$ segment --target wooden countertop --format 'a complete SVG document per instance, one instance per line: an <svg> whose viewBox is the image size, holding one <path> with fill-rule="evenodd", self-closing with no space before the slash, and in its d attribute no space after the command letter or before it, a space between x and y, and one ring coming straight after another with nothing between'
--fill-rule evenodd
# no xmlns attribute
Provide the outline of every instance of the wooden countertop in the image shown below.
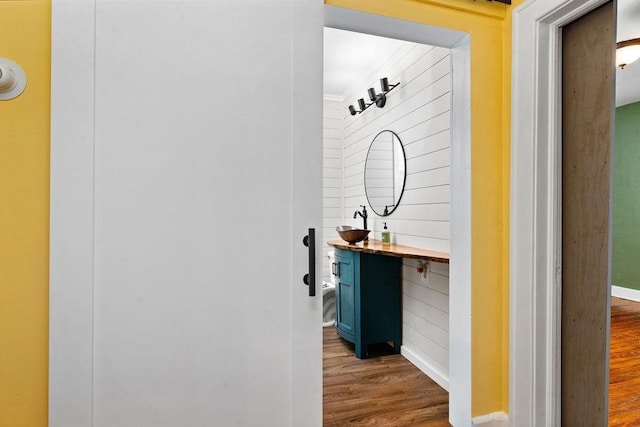
<svg viewBox="0 0 640 427"><path fill-rule="evenodd" d="M383 245L380 240L369 239L367 242L360 242L355 244L351 244L341 239L336 239L327 241L328 245L333 247L352 251L369 253L388 256L392 256L405 258L426 259L443 263L449 263L450 258L448 253L434 251L417 248L395 244Z"/></svg>

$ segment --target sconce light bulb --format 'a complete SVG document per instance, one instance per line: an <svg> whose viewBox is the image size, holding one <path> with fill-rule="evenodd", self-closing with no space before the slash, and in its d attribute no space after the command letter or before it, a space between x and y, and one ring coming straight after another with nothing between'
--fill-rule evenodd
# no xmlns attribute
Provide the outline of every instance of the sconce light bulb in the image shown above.
<svg viewBox="0 0 640 427"><path fill-rule="evenodd" d="M371 101L375 101L377 96L375 90L376 89L370 88L368 90L369 97Z"/></svg>
<svg viewBox="0 0 640 427"><path fill-rule="evenodd" d="M356 115L357 111L355 109L353 105L349 105L348 110L349 108L349 111L352 116L355 115Z"/></svg>
<svg viewBox="0 0 640 427"><path fill-rule="evenodd" d="M381 88L384 93L388 92L390 89L389 90L388 78L385 77L380 79Z"/></svg>
<svg viewBox="0 0 640 427"><path fill-rule="evenodd" d="M364 111L366 107L366 106L365 102L363 98L359 98L361 99L358 99L358 104L361 111Z"/></svg>

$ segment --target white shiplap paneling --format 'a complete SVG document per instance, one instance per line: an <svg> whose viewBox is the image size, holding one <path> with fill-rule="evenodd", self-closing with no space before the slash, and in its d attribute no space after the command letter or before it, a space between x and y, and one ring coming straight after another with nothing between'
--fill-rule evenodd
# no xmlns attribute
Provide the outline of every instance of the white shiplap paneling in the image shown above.
<svg viewBox="0 0 640 427"><path fill-rule="evenodd" d="M324 281L329 281L329 271L328 254L330 248L325 241L338 237L335 228L343 223L343 206L344 202L343 195L343 151L342 130L344 114L342 103L325 99L323 111L324 118L323 123L323 242L323 269L322 276Z"/></svg>

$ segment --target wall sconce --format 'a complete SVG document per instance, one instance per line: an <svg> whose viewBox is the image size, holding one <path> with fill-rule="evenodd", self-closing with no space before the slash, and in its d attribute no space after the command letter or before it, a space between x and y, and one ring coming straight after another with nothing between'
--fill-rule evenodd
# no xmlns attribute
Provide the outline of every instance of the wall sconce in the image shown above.
<svg viewBox="0 0 640 427"><path fill-rule="evenodd" d="M640 38L633 39L617 42L616 49L616 65L623 69L628 65L633 62L640 58Z"/></svg>
<svg viewBox="0 0 640 427"><path fill-rule="evenodd" d="M22 68L14 62L8 59L0 57L0 100L10 100L20 95L24 90L26 86L26 76Z"/></svg>
<svg viewBox="0 0 640 427"><path fill-rule="evenodd" d="M368 91L369 100L372 102L367 104L363 98L357 99L358 107L361 109L357 111L353 105L349 105L348 110L352 116L361 113L365 110L372 105L376 105L379 108L383 108L386 103L386 94L394 88L400 84L398 83L389 85L387 77L380 79L380 83L382 92L377 94L374 88L369 88Z"/></svg>

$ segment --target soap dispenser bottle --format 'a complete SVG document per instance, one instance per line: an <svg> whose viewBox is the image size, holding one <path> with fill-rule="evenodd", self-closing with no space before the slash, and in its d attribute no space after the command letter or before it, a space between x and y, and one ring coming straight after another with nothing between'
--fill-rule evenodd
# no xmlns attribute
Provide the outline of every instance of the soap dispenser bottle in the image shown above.
<svg viewBox="0 0 640 427"><path fill-rule="evenodd" d="M384 222L384 227L382 232L381 235L382 244L385 245L390 245L391 241L390 236L390 231L388 230L386 222Z"/></svg>

